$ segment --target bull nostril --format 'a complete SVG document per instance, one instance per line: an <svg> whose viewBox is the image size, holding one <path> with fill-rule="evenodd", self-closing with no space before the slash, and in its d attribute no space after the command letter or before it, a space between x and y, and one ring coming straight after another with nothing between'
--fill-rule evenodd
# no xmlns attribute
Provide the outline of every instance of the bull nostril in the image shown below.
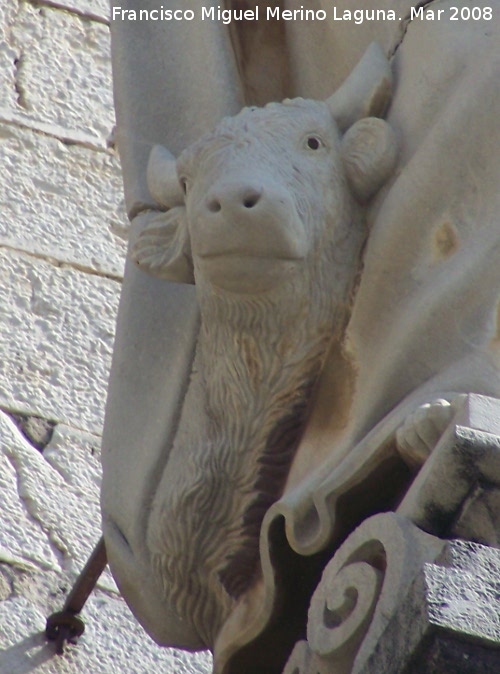
<svg viewBox="0 0 500 674"><path fill-rule="evenodd" d="M215 198L208 200L207 206L208 210L213 213L219 213L221 209L221 205L219 201Z"/></svg>
<svg viewBox="0 0 500 674"><path fill-rule="evenodd" d="M243 204L245 208L250 209L254 207L258 202L260 199L261 194L257 192L253 192L247 195L246 195L243 201Z"/></svg>

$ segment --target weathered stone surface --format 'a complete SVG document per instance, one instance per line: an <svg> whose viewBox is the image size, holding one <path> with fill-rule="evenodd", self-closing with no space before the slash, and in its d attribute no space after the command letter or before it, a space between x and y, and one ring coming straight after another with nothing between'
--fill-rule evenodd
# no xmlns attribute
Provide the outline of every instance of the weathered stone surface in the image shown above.
<svg viewBox="0 0 500 674"><path fill-rule="evenodd" d="M123 601L100 592L91 597L83 615L87 627L77 646L69 646L62 657L56 656L52 645L46 643L43 633L46 619L46 606L30 597L13 597L0 603L0 674L23 674L36 669L37 674L80 674L87 672L94 674L109 674L113 672L128 674L154 674L161 672L172 674L209 674L211 670L210 657L204 653L193 655L172 650L160 649L151 644L131 615L123 612ZM41 581L31 577L32 583ZM51 585L55 586L54 578Z"/></svg>
<svg viewBox="0 0 500 674"><path fill-rule="evenodd" d="M2 452L0 456L0 486L2 497L2 513L1 530L0 561L32 568L34 563L40 568L58 568L58 559L45 533L39 523L32 519L18 491L17 472L12 462L10 449L8 457L4 452L11 438L7 435L2 438Z"/></svg>
<svg viewBox="0 0 500 674"><path fill-rule="evenodd" d="M127 230L121 194L121 181L118 158L112 153L92 151L75 145L69 146L54 138L0 123L0 157L5 168L0 187L0 201L2 208L0 219L0 245L13 247L74 264L84 268L118 276L122 274L126 245Z"/></svg>
<svg viewBox="0 0 500 674"><path fill-rule="evenodd" d="M53 433L54 423L41 417L20 414L18 413L10 413L9 415L14 421L16 425L31 444L41 451L47 445L51 438Z"/></svg>
<svg viewBox="0 0 500 674"><path fill-rule="evenodd" d="M60 268L22 254L0 251L0 338L2 345L2 360L0 364L0 406L6 409L40 416L93 432L98 432L102 425L106 384L113 342L114 326L120 286L118 282L66 268Z"/></svg>
<svg viewBox="0 0 500 674"><path fill-rule="evenodd" d="M116 595L116 588L108 572L101 577L98 586L109 591L96 590L81 614L86 624L86 632L77 647L69 647L63 658L55 657L53 647L47 644L44 637L45 621L49 614L62 608L65 598L100 534L99 491L100 475L99 438L62 425L56 427L51 441L42 454L27 441L6 414L0 412L0 492L2 496L2 517L0 523L0 644L0 674L20 674L35 665L39 674L78 674L85 672L108 674L113 671L135 674L155 672L206 674L211 671L211 658L203 653L195 656L159 648L146 637L121 600Z"/></svg>
<svg viewBox="0 0 500 674"><path fill-rule="evenodd" d="M78 129L86 132L101 142L110 136L114 121L109 54L109 31L107 26L72 13L45 6L22 2L13 24L9 28L11 32L11 46L17 53L15 80L18 110L30 118L60 125L69 129Z"/></svg>
<svg viewBox="0 0 500 674"><path fill-rule="evenodd" d="M462 674L498 674L500 666L500 651L495 649L489 649L479 644L456 639L447 635L434 635L424 642L412 661L404 671L397 674L441 674L445 673Z"/></svg>
<svg viewBox="0 0 500 674"><path fill-rule="evenodd" d="M443 555L434 564L425 566L425 580L427 591L428 616L431 623L436 627L467 638L474 638L500 646L500 615L499 611L500 587L500 550L465 541L454 540L448 544Z"/></svg>
<svg viewBox="0 0 500 674"><path fill-rule="evenodd" d="M96 492L101 486L100 436L83 432L59 423L55 428L50 441L43 452L43 457L64 479L67 483L87 494L92 496L92 500L96 500Z"/></svg>
<svg viewBox="0 0 500 674"><path fill-rule="evenodd" d="M498 611L500 550L467 542L454 540L448 543L442 555L433 563L424 566L404 601L400 602L386 629L360 674L439 674L446 671L462 674L496 674L500 669L500 621Z"/></svg>
<svg viewBox="0 0 500 674"><path fill-rule="evenodd" d="M88 449L99 441L96 437L63 427L50 445L47 458L28 442L6 414L0 413L1 458L8 468L3 478L6 482L5 493L11 506L10 515L2 514L2 528L9 525L11 533L10 538L2 537L2 545L5 549L5 558L25 560L27 564L34 562L49 567L76 572L83 566L90 551L100 537L100 517L97 480L99 472L98 453L93 454ZM71 454L74 460L75 470L65 465L64 454ZM40 541L39 552L33 545L33 539ZM82 466L88 466L86 475ZM19 510L23 511L23 517L19 517Z"/></svg>
<svg viewBox="0 0 500 674"><path fill-rule="evenodd" d="M498 545L500 534L500 520L498 507L500 488L500 436L496 434L500 407L500 400L471 394L463 397L461 406L457 411L456 417L440 438L399 506L398 511L429 533L445 538L461 537L492 546ZM487 421L486 410L490 410L490 422Z"/></svg>
<svg viewBox="0 0 500 674"><path fill-rule="evenodd" d="M109 20L110 9L108 0L38 0L38 4L40 4L63 9L81 14L104 22Z"/></svg>
<svg viewBox="0 0 500 674"><path fill-rule="evenodd" d="M500 620L498 609L500 586L500 550L460 540L445 541L424 533L409 521L396 515L387 513L367 519L343 544L328 564L311 601L307 631L308 642L298 641L282 674L440 674L445 671L460 674L497 674L500 666Z"/></svg>
<svg viewBox="0 0 500 674"><path fill-rule="evenodd" d="M11 595L13 590L11 582L9 575L5 572L0 563L0 602L8 599Z"/></svg>
<svg viewBox="0 0 500 674"><path fill-rule="evenodd" d="M2 518L0 524L0 622L0 674L20 674L36 664L39 674L78 674L85 672L108 674L113 671L135 674L155 672L208 674L211 670L210 658L207 654L192 655L158 648L145 636L120 599L97 590L81 614L88 627L77 647L70 647L63 658L55 657L53 647L46 644L43 632L47 616L62 607L66 595L100 533L99 494L100 467L98 446L99 438L64 426L57 426L51 441L43 455L27 442L7 415L0 413L0 491L2 495ZM107 572L98 586L117 591Z"/></svg>
<svg viewBox="0 0 500 674"><path fill-rule="evenodd" d="M13 41L10 29L14 22L16 14L18 10L18 4L16 0L3 0L0 6L0 90L2 98L2 106L8 106L15 107L17 103L17 94L15 86L16 67L16 63L19 53L17 46Z"/></svg>
<svg viewBox="0 0 500 674"><path fill-rule="evenodd" d="M370 225L359 282L345 333L331 349L310 406L311 412L279 505L266 516L259 540L265 587L257 582L239 603L216 640L231 672L230 656L244 644L257 649L264 622L271 619L275 588L293 595L296 582L271 557L281 542L281 520L286 519L285 535L296 554L311 556L348 531L369 511L394 507L414 477L394 451L394 437L401 424L420 407L450 394L474 392L500 397L498 361L500 268L498 263L498 75L499 16L457 21L449 20L451 1L429 3L444 9L447 20L423 21L415 17L404 35L413 4L408 0L384 0L379 7L396 12L394 20L365 21L361 27L351 21L291 22L280 37L261 24L249 39L246 29L209 22L177 26L113 21L119 137L130 206L148 202L145 140L166 146L176 155L220 115L230 115L239 106L242 92L253 101L279 100L279 94L325 97L331 93L333 80L343 78L373 39L383 44L395 74L394 96L387 116L401 140L400 160L394 179L367 208ZM184 412L189 419L191 398L185 381L166 381L160 395L149 383L141 353L147 351L152 378L165 350L172 361L187 360L185 345L197 328L165 343L162 323L153 321L177 290L140 280L129 266L115 362L119 363L110 390L110 407L130 404L119 383L124 369L137 386L142 409L130 406L138 414L108 417L106 433L114 457L135 454L139 445L149 460L134 474L124 461L110 480L112 499L121 504L116 477L130 470L132 477L121 484L137 483L136 507L115 508L127 538L143 543L150 499L140 497L157 491L157 473L149 467L163 466ZM163 551L172 538L151 525L147 528L149 549ZM160 89L156 77L146 77L160 57L171 88ZM193 307L188 294L169 314L169 327ZM186 171L188 199L197 199L196 171ZM284 51L264 69L259 61L265 48ZM150 420L138 446L134 430L138 416ZM178 262L186 261L187 240L177 237ZM349 478L360 481L341 502L337 486L348 488ZM166 411L176 397L180 412L166 419ZM340 0L337 10L352 10L352 0ZM131 300L149 293L155 299L149 304ZM317 1L315 5L331 12L331 3ZM221 348L220 363L233 362ZM213 213L221 211L221 201L214 200ZM124 7L138 6L135 0L123 0ZM253 358L252 365L258 373L261 360ZM151 8L153 1L143 0L140 7ZM469 3L459 0L456 5L470 10ZM200 371L198 359L192 367L196 377ZM249 406L239 407L243 418ZM235 279L242 269L235 264ZM139 558L141 544L133 549Z"/></svg>
<svg viewBox="0 0 500 674"><path fill-rule="evenodd" d="M0 0L0 163L3 167L0 195L0 337L2 348L0 370L0 430L0 674L71 674L148 673L209 674L212 660L207 654L192 655L158 648L144 634L119 596L109 573L105 572L82 615L88 628L78 647L70 647L61 659L45 641L43 632L48 614L61 609L66 595L100 535L100 437L106 384L120 284L113 280L121 277L128 228L123 218L121 177L116 156L105 149L113 124L107 20L108 0L43 0L36 2ZM14 422L13 413L28 437L24 436Z"/></svg>
<svg viewBox="0 0 500 674"><path fill-rule="evenodd" d="M325 569L322 579L313 596L309 611L307 633L309 646L323 665L320 669L326 673L345 674L359 674L383 635L391 618L406 600L406 596L415 579L421 572L426 561L434 561L445 545L441 540L423 533L409 521L392 513L385 513L368 519L353 533L337 551Z"/></svg>
<svg viewBox="0 0 500 674"><path fill-rule="evenodd" d="M283 671L283 674L323 674L321 670L324 669L324 663L321 663L315 654L314 655L306 640L297 642Z"/></svg>

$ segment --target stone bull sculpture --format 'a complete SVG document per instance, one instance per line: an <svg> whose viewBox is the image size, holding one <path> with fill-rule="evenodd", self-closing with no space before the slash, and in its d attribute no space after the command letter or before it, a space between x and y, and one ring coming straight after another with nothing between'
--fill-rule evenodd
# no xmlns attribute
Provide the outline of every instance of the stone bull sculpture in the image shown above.
<svg viewBox="0 0 500 674"><path fill-rule="evenodd" d="M368 22L360 27L349 21L288 24L233 22L234 34L218 22L112 22L114 73L120 151L127 206L135 234L145 227L158 228L156 244L148 234L157 271L162 265L159 247L180 279L197 281L197 286L159 281L129 263L125 274L103 439L103 521L106 549L114 576L137 617L158 643L198 648L211 644L217 674L280 672L296 640L304 638L307 608L323 566L360 522L377 512L397 509L423 459L433 451L425 472L434 472L435 444L458 395L473 393L500 397L499 356L498 102L497 16L475 21L429 20L414 15L409 1L384 2L401 20ZM193 603L228 615L213 645L199 634L191 618L183 620L173 597L179 586L161 587L167 581L164 539L185 527L184 519L155 542L164 497L163 518L176 515L171 506L178 465L192 457L193 424L205 431L210 424L202 404L208 390L203 378L215 361L202 363L198 294L203 285L237 301L251 295L214 285L197 261L195 229L189 217L196 180L187 181L188 195L180 194L173 159L160 168L161 150L154 153L147 188L146 167L151 147L160 143L178 155L226 116L236 114L247 101L258 105L296 95L322 100L339 86L373 39L381 42L398 81L386 116L400 143L397 174L376 198L368 201L362 215L370 225L361 266L345 284L355 295L345 331L339 309L331 347L305 413L305 420L282 493L265 514L248 591L228 572L229 544L202 580L211 602L193 585ZM382 115L388 97L387 68L372 52L370 76L358 68L334 98L334 117L341 136L362 117ZM206 507L179 543L195 576L207 567L197 542L206 527L213 535L219 523ZM338 146L355 229L360 200L346 162L347 136ZM437 488L445 500L457 490L444 471ZM210 434L200 439L208 454L215 455L215 420ZM185 205L184 227L166 227L167 221ZM339 630L349 640L342 618L351 619L341 600ZM241 494L241 485L234 482L217 497ZM426 514L441 525L440 509L432 502ZM154 0L140 0L141 7L154 8ZM193 417L194 400L202 411L200 418ZM352 9L352 1L345 0L337 9ZM273 184L283 179L282 166Z"/></svg>
<svg viewBox="0 0 500 674"><path fill-rule="evenodd" d="M390 98L390 75L387 63L378 48L373 46L353 77L326 102L296 99L260 108L246 108L235 117L227 118L175 160L163 147L153 149L148 170L149 190L166 212L148 216L131 254L141 269L161 278L183 283L195 283L201 315L201 326L191 379L163 475L152 498L147 537L152 572L170 612L171 636L162 636L161 643L190 648L212 648L225 621L259 576L259 532L265 512L281 495L308 412L311 395L332 341L340 339L347 321L360 266L360 254L365 235L361 206L376 193L393 171L397 155L394 135L387 123L374 115L382 115Z"/></svg>

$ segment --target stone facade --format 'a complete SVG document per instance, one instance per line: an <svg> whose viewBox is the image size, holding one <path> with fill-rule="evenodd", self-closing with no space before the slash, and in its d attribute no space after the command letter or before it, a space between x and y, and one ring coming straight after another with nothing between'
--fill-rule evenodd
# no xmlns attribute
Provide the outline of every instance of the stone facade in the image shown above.
<svg viewBox="0 0 500 674"><path fill-rule="evenodd" d="M138 674L153 672L199 674L211 671L210 658L157 647L142 631L118 594L110 575L105 573L82 615L88 628L77 646L68 647L63 657L55 657L53 646L46 644L43 633L47 615L61 608L66 595L100 535L100 442L106 390L127 240L120 169L112 138L114 119L109 51L108 5L106 0L31 1L3 0L0 7L0 203L0 336L2 347L0 374L0 673L74 674L78 672Z"/></svg>

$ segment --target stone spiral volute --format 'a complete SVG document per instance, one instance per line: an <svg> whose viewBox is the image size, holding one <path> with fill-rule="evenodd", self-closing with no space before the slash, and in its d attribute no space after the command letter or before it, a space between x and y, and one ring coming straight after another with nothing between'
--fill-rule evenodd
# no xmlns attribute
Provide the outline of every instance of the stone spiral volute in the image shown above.
<svg viewBox="0 0 500 674"><path fill-rule="evenodd" d="M436 555L436 546L441 544L437 539L422 532L409 521L393 513L386 513L369 518L355 531L339 549L327 566L312 598L308 615L307 640L297 643L282 674L355 674L361 671L374 645L384 631L397 606L402 601L422 564Z"/></svg>

